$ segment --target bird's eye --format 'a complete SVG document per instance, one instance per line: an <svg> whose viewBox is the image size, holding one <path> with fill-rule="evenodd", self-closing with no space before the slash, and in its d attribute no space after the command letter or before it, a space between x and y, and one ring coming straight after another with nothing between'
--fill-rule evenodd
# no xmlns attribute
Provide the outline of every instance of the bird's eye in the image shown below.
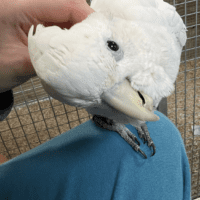
<svg viewBox="0 0 200 200"><path fill-rule="evenodd" d="M107 41L108 45L108 46L111 50L116 51L120 48L119 47L114 41Z"/></svg>

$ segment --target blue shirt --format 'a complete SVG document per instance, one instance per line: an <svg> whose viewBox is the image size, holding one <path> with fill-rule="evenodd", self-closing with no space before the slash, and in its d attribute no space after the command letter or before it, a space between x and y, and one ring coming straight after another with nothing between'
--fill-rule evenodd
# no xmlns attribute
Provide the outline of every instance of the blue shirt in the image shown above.
<svg viewBox="0 0 200 200"><path fill-rule="evenodd" d="M110 200L190 200L191 181L190 180L190 169L187 156L181 136L178 130L170 120L160 112L154 111L161 119L155 122L147 122L148 129L156 147L156 153L152 158L150 149L139 138L137 131L133 126L127 125L130 131L135 134L141 143L141 148L149 158L145 159L131 148L129 144L115 132L102 129L98 127L90 120L71 130L33 149L14 158L0 166L0 200L8 199L9 200Z"/></svg>

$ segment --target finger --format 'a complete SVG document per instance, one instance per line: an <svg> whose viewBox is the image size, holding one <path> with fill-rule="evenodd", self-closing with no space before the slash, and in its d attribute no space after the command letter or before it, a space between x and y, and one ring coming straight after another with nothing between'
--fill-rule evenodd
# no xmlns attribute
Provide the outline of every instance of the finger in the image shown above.
<svg viewBox="0 0 200 200"><path fill-rule="evenodd" d="M46 26L50 26L55 25L59 26L62 28L69 28L75 24L80 22L87 18L89 14L90 14L95 11L85 2L87 1L79 0L57 0L59 1L51 0L48 1L44 0L40 0L34 1L36 0L31 0L26 2L24 8L26 13L35 17L38 21Z"/></svg>

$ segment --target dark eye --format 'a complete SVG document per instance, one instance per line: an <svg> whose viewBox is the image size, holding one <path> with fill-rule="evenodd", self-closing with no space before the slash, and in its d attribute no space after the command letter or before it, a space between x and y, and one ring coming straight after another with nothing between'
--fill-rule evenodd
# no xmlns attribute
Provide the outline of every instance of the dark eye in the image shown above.
<svg viewBox="0 0 200 200"><path fill-rule="evenodd" d="M120 48L119 47L114 41L107 41L108 45L108 46L111 50L116 51Z"/></svg>

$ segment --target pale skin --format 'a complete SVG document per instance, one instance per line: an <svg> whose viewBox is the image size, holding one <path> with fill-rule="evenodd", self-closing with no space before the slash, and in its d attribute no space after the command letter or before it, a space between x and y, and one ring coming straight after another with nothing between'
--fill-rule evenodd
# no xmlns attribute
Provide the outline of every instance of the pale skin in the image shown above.
<svg viewBox="0 0 200 200"><path fill-rule="evenodd" d="M69 29L73 25L82 21L90 14L95 11L86 3L86 0L19 0L0 0L0 68L0 93L7 91L16 87L26 82L31 78L36 76L36 73L31 63L30 57L28 51L28 32L32 24L36 25L41 24L48 26L56 25L60 27Z"/></svg>

